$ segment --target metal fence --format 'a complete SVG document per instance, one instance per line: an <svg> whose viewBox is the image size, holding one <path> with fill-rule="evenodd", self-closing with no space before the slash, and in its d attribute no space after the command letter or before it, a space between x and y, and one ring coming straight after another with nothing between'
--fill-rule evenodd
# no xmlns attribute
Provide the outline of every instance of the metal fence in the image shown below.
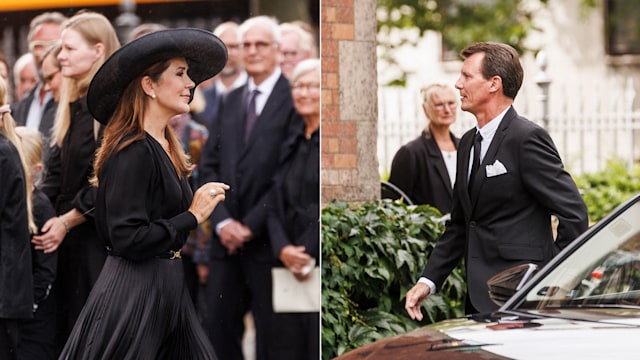
<svg viewBox="0 0 640 360"><path fill-rule="evenodd" d="M551 104L548 116L548 129L568 170L575 174L598 171L604 168L608 160L615 158L622 160L630 166L640 159L640 113L633 105L636 98L633 78L615 78L599 84L556 84L551 87L549 97ZM426 125L426 119L422 111L417 89L380 87L378 95L379 108L378 117L378 148L379 172L383 176L389 172L393 156L401 145L417 137ZM542 111L539 102L540 90L535 87L523 89L518 96L515 106L519 113L542 126ZM475 118L467 112L458 111L458 119L451 129L455 135L460 136L475 125Z"/></svg>

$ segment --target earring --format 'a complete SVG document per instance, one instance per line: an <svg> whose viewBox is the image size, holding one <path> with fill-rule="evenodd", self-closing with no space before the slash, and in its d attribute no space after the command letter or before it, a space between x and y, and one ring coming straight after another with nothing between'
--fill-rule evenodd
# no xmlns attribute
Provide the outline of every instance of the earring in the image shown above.
<svg viewBox="0 0 640 360"><path fill-rule="evenodd" d="M156 95L154 94L153 93L150 97L155 100L156 99Z"/></svg>

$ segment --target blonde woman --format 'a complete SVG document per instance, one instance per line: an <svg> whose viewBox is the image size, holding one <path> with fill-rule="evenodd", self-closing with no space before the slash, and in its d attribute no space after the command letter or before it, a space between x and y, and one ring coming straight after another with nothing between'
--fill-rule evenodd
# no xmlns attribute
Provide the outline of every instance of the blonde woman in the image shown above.
<svg viewBox="0 0 640 360"><path fill-rule="evenodd" d="M451 212L453 192L453 186L455 182L457 158L457 147L460 140L450 132L450 126L455 122L458 103L453 88L442 84L432 84L421 89L422 107L427 120L427 125L419 137L405 144L397 151L392 162L389 182L396 186L406 194L414 204L427 204L435 207L444 214Z"/></svg>
<svg viewBox="0 0 640 360"><path fill-rule="evenodd" d="M19 140L15 132L15 123L10 113L8 98L7 84L4 79L0 77L0 259L0 359L15 359L18 342L18 327L20 319L28 319L32 317L33 301L33 279L31 270L30 237L29 231L36 229L30 214L30 193L31 183L30 178L25 171L25 165L21 154Z"/></svg>
<svg viewBox="0 0 640 360"><path fill-rule="evenodd" d="M46 171L41 187L53 204L58 216L46 222L42 229L43 235L33 237L38 249L49 253L58 249L58 272L56 281L57 345L62 347L88 295L100 272L106 256L103 243L98 239L92 217L95 189L89 184L96 149L100 141L101 128L87 110L85 95L91 80L104 61L120 46L115 31L107 17L94 12L81 12L64 23L61 38L61 50L57 57L60 63L63 79L58 107L52 131L52 149L46 163Z"/></svg>
<svg viewBox="0 0 640 360"><path fill-rule="evenodd" d="M33 304L33 319L22 320L19 327L20 337L17 354L19 359L55 359L56 355L54 343L55 333L55 304L53 292L53 284L56 276L57 258L57 252L47 253L37 249L32 244L31 251L34 299ZM55 217L55 211L49 199L36 185L41 177L43 170L42 156L43 152L43 140L40 131L23 126L18 126L16 130L29 174L33 180L34 184L31 188L32 200L32 212L36 228L41 228L48 219Z"/></svg>

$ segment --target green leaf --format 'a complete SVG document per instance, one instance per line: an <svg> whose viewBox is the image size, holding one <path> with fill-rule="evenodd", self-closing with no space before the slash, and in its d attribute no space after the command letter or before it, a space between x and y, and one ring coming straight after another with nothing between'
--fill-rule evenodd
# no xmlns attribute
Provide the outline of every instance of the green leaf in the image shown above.
<svg viewBox="0 0 640 360"><path fill-rule="evenodd" d="M444 230L441 215L435 208L426 205L412 206L389 200L380 200L347 205L343 202L333 201L322 210L322 353L323 359L330 359L344 352L381 338L408 331L416 327L417 323L409 318L404 309L404 294L412 287L422 271L436 240ZM463 312L464 285L453 275L439 294L442 297L429 318L434 321L443 319L449 315ZM463 273L461 268L453 272ZM461 309L451 309L452 305ZM451 295L446 291L451 288Z"/></svg>

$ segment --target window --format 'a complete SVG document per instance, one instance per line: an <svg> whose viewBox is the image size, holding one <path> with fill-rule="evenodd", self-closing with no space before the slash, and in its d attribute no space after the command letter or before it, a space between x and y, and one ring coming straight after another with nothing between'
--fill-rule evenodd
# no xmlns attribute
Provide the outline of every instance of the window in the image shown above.
<svg viewBox="0 0 640 360"><path fill-rule="evenodd" d="M640 25L638 21L640 18L640 0L606 0L605 21L607 44L607 53L611 55L640 54Z"/></svg>

